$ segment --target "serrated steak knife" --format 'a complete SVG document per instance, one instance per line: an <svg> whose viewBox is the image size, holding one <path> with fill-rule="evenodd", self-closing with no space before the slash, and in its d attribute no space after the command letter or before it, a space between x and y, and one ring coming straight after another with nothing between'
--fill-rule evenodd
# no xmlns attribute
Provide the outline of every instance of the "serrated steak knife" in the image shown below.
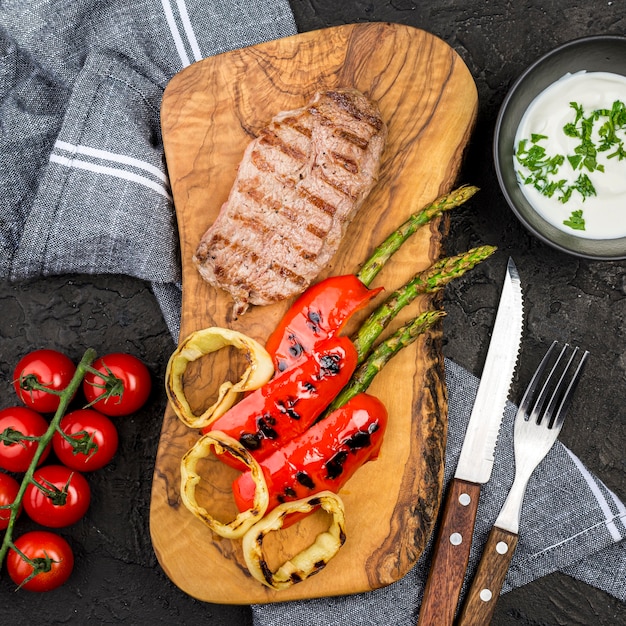
<svg viewBox="0 0 626 626"><path fill-rule="evenodd" d="M456 609L469 558L481 486L489 480L492 470L496 443L520 347L523 323L523 305L520 279L513 260L509 259L500 301L484 368L454 477L450 483L446 497L418 621L419 626L447 626L453 624Z"/></svg>

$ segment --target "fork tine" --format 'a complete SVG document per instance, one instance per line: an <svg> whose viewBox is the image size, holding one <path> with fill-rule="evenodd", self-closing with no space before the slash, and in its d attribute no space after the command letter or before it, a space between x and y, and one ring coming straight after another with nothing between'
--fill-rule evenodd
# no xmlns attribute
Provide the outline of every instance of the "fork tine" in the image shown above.
<svg viewBox="0 0 626 626"><path fill-rule="evenodd" d="M553 341L532 377L519 404L518 415L523 414L527 417L529 414L529 410L531 403L533 400L542 375L546 368L552 353L557 344L557 341Z"/></svg>
<svg viewBox="0 0 626 626"><path fill-rule="evenodd" d="M546 376L542 378L558 342L554 341L549 348L532 378L520 404L520 413L523 413L523 420L539 424L543 423L549 428L555 428L558 435L582 373L589 352L585 351L572 375L570 371L580 349L575 346L567 359L566 354L570 347L568 343L564 344Z"/></svg>
<svg viewBox="0 0 626 626"><path fill-rule="evenodd" d="M538 424L545 419L545 425L550 428L553 423L553 417L555 414L555 409L560 400L565 397L564 392L567 381L567 375L570 367L579 350L578 346L574 348L564 367L558 380L554 386L550 400L546 409L538 420ZM568 344L565 344L558 361L553 368L551 374L555 374L558 365L560 360L565 354ZM553 426L557 427L556 422ZM552 381L548 380L546 384Z"/></svg>
<svg viewBox="0 0 626 626"><path fill-rule="evenodd" d="M566 414L572 401L574 393L583 371L589 352L585 351L582 356L574 373L571 377L564 392L561 391L567 381L566 376L579 350L580 349L576 348L572 354L555 390L547 411L548 419L552 420L552 427L559 430L562 426ZM554 408L560 399L556 413L554 413Z"/></svg>
<svg viewBox="0 0 626 626"><path fill-rule="evenodd" d="M545 404L552 385L555 379L556 373L569 346L566 342L561 350L549 373L544 382L534 406L529 416L529 420L538 424L541 422L545 413L543 410ZM558 343L554 341L548 353L550 353L552 348Z"/></svg>

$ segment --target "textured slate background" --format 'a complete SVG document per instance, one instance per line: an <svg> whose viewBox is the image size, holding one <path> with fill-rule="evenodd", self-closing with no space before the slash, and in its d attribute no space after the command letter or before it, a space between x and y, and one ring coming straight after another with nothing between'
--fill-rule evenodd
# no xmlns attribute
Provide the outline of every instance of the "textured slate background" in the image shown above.
<svg viewBox="0 0 626 626"><path fill-rule="evenodd" d="M626 500L626 420L624 412L626 283L625 263L580 261L546 247L528 235L509 212L497 186L491 158L491 137L498 108L509 86L528 64L557 44L589 34L626 32L625 0L601 1L527 0L520 2L485 0L380 0L291 0L300 31L359 21L389 21L413 25L434 33L452 45L468 65L478 85L480 101L479 118L461 180L479 185L483 191L466 207L453 214L448 247L450 254L484 242L500 246L498 257L446 290L445 354L479 375L507 257L512 254L521 272L529 313L515 393L519 394L547 344L553 339L576 341L593 354L561 439L611 488ZM128 277L59 276L20 284L0 283L0 408L14 403L10 383L13 366L22 354L37 347L51 347L64 350L77 361L89 345L101 354L124 349L144 359L153 373L156 389L148 405L136 416L118 419L122 448L111 465L90 476L94 499L86 519L64 532L75 546L77 561L72 579L60 590L43 596L14 591L5 574L0 579L0 603L2 624L50 624L117 623L210 624L218 626L244 626L251 623L247 607L218 606L196 602L178 590L162 572L152 552L148 530L150 483L165 399L162 384L165 364L174 346L148 286ZM626 622L626 606L603 593L557 573L505 595L499 602L494 620L496 626L616 625ZM207 584L216 572L207 572Z"/></svg>

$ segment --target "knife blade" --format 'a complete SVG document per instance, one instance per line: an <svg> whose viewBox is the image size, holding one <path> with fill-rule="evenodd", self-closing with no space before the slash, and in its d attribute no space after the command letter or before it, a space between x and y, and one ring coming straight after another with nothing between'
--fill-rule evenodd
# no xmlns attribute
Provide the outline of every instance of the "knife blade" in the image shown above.
<svg viewBox="0 0 626 626"><path fill-rule="evenodd" d="M489 481L493 466L496 443L520 348L523 324L523 303L520 277L514 262L509 258L491 339L476 398L474 403L454 476L448 488L438 532L435 540L433 556L425 588L418 622L419 626L452 626L468 562L479 500L481 485Z"/></svg>

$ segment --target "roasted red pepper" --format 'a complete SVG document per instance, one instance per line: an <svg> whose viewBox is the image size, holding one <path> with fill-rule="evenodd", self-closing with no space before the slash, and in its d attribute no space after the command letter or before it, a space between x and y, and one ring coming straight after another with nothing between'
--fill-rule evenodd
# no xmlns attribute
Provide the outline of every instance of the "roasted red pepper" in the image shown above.
<svg viewBox="0 0 626 626"><path fill-rule="evenodd" d="M317 349L318 344L328 338L338 334L350 317L369 303L383 288L368 289L354 274L327 278L309 287L292 305L267 341L266 348L274 361L277 372L284 371L295 364Z"/></svg>
<svg viewBox="0 0 626 626"><path fill-rule="evenodd" d="M220 431L239 441L258 461L310 427L349 380L356 366L357 356L354 346L347 337L333 337L319 345L316 350L298 365L275 377L263 386L249 394L223 415L204 428L202 432ZM226 454L223 460L228 463L229 458Z"/></svg>
<svg viewBox="0 0 626 626"><path fill-rule="evenodd" d="M315 493L326 490L337 493L360 466L378 456L387 422L387 412L384 406L377 398L365 393L359 393L343 406L333 412L259 462L269 489L269 503L267 512L284 502L308 497ZM255 483L249 470L233 481L233 491L237 507L242 511L248 510L254 501Z"/></svg>

